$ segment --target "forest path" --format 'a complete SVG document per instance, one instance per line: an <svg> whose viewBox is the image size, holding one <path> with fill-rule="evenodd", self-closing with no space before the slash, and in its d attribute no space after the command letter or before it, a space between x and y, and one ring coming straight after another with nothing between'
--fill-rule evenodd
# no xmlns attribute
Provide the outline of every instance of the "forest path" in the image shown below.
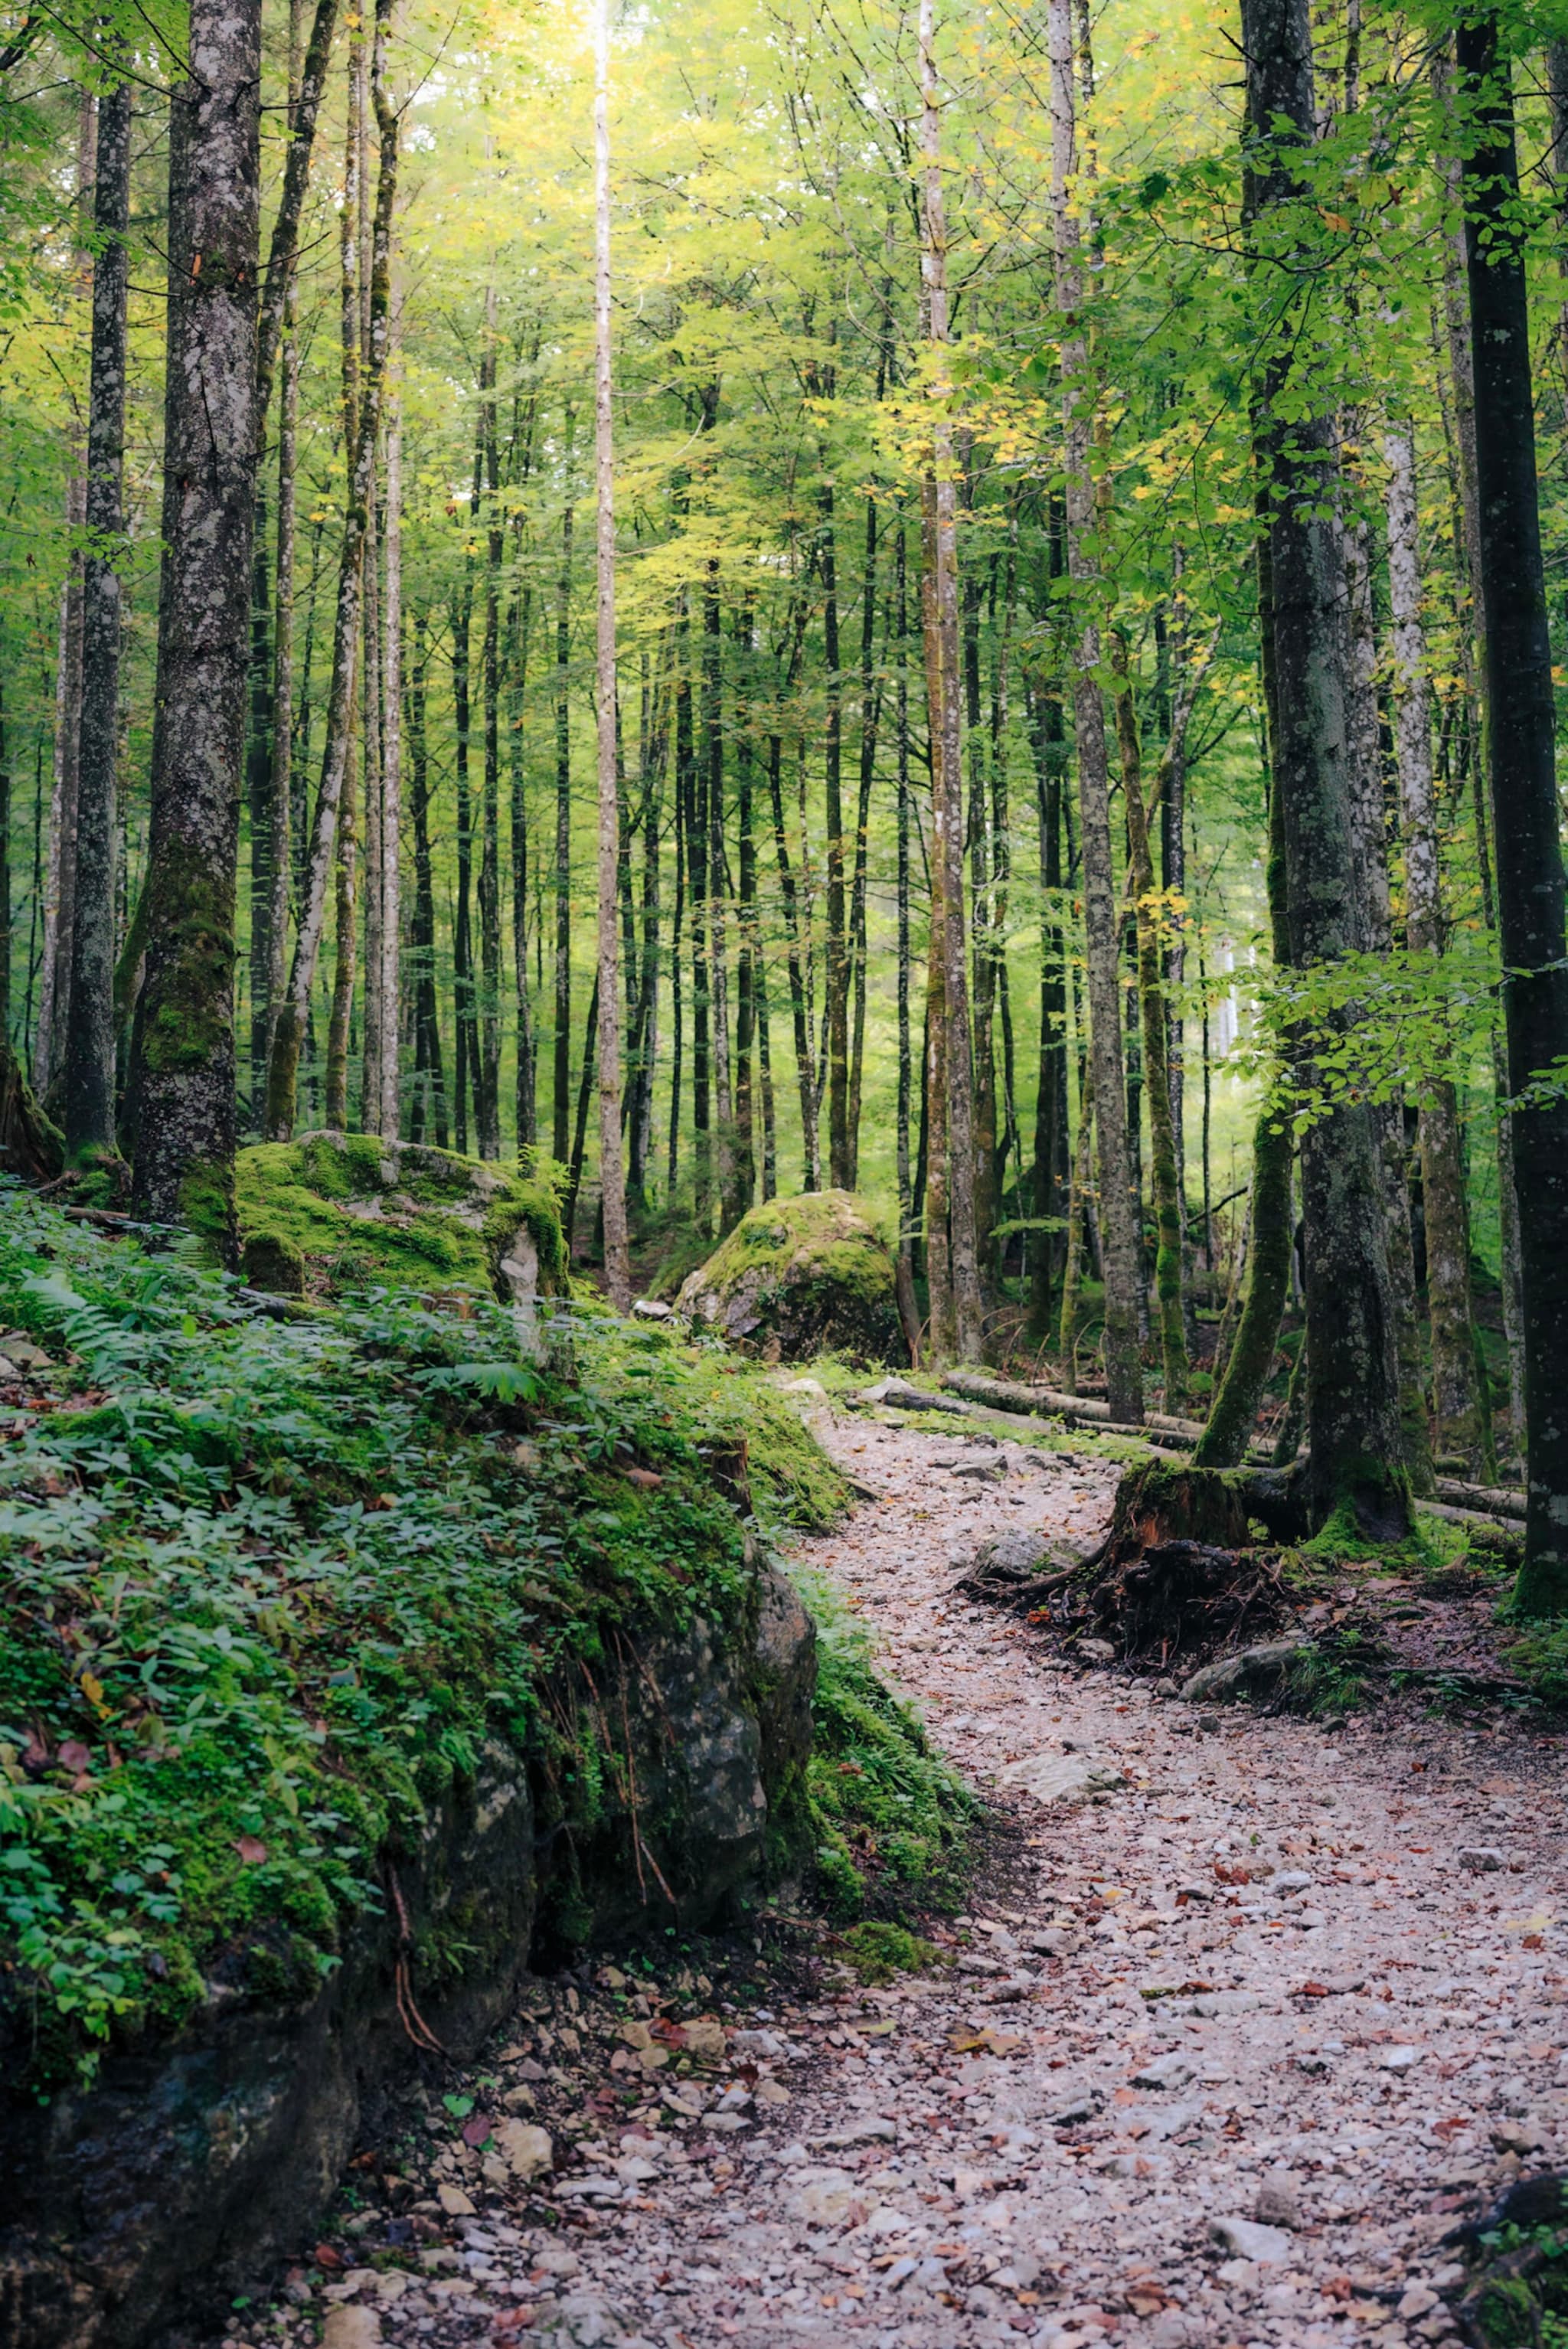
<svg viewBox="0 0 1568 2349"><path fill-rule="evenodd" d="M1104 1526L1114 1478L1105 1464L1008 1444L1000 1481L975 1481L974 1438L824 1416L820 1433L841 1463L884 1497L799 1550L864 1611L897 1682L921 1703L936 1738L978 1786L1025 1757L1097 1764L1121 1784L1075 1803L992 1788L1018 1826L1012 1852L957 1931L957 1965L865 1992L846 1982L799 2004L778 1993L729 2054L753 2056L787 2088L701 2124L648 2117L630 2127L566 2118L603 2085L614 2023L572 1991L531 2042L542 2104L579 2134L580 2168L552 2187L565 2228L511 2227L485 2212L458 2222L447 2273L423 2289L341 2282L327 2349L523 2339L645 2349L771 2349L789 2342L963 2349L1016 2343L1321 2348L1451 2338L1440 2234L1534 2147L1557 2153L1563 2043L1560 1754L1538 1740L1397 1713L1341 1732L1240 1710L1212 1719L1114 1673L1067 1669L1037 1635L952 1592L979 1540L1019 1525L1084 1533ZM473 2177L449 2124L448 2175ZM1470 1847L1495 1847L1495 1868L1460 1863Z"/></svg>

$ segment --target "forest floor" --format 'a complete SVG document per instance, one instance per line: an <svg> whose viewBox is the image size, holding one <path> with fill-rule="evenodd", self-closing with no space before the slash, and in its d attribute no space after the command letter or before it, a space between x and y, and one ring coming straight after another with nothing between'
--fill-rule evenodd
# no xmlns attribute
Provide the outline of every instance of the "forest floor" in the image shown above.
<svg viewBox="0 0 1568 2349"><path fill-rule="evenodd" d="M968 1901L930 1970L865 1990L841 1967L732 1949L636 1975L608 1968L541 1985L459 2098L432 2090L389 2116L319 2245L271 2310L235 2315L229 2342L311 2341L325 2310L327 2349L544 2341L639 2349L768 2349L791 2340L948 2349L1009 2344L1400 2348L1454 2336L1446 2300L1460 2271L1440 2238L1516 2174L1568 2151L1568 1936L1560 1743L1497 1711L1439 1717L1396 1699L1339 1724L1237 1708L1208 1715L1118 1672L1068 1664L1041 1634L954 1592L979 1542L1006 1529L1098 1535L1109 1516L1116 1471L1104 1463L1009 1443L1000 1476L975 1476L975 1437L823 1414L819 1433L841 1464L882 1497L799 1550L874 1627L883 1662L995 1818ZM483 2141L502 2110L552 2133L555 2171L520 2185L531 2158L518 2130ZM649 2100L627 2109L624 2085L647 2074ZM684 2079L659 2071L685 2045Z"/></svg>

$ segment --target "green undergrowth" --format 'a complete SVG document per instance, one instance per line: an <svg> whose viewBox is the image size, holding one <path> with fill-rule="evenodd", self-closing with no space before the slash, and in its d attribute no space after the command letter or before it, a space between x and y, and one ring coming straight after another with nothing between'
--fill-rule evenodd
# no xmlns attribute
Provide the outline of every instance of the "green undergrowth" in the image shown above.
<svg viewBox="0 0 1568 2349"><path fill-rule="evenodd" d="M842 1936L843 1955L863 1986L873 1987L891 1982L898 1974L926 1970L941 1962L941 1954L934 1944L910 1932L906 1928L886 1920L865 1920Z"/></svg>
<svg viewBox="0 0 1568 2349"><path fill-rule="evenodd" d="M380 1857L417 1847L422 1825L492 1739L559 1764L541 1687L556 1670L595 1662L622 1624L682 1626L695 1614L738 1628L749 1602L741 1527L707 1454L748 1441L754 1497L762 1523L824 1523L842 1492L790 1409L756 1376L726 1375L713 1356L580 1306L571 1316L572 1384L521 1359L513 1316L483 1288L430 1299L387 1288L282 1319L258 1313L226 1276L71 1222L14 1185L0 1191L0 1318L30 1334L58 1366L0 1429L0 2075L39 2092L89 2071L105 2043L173 2029L216 1992L269 1998L303 1994L337 1962L349 1924L381 1903ZM855 1686L870 1720L878 1695L863 1671Z"/></svg>
<svg viewBox="0 0 1568 2349"><path fill-rule="evenodd" d="M830 1584L815 1574L796 1577L819 1629L819 1661L814 1747L807 1770L807 1796L820 1893L830 1914L847 1922L865 1917L896 1921L913 1909L957 1908L966 1879L975 1805L957 1775L933 1747L915 1714L886 1688L874 1671L871 1638Z"/></svg>

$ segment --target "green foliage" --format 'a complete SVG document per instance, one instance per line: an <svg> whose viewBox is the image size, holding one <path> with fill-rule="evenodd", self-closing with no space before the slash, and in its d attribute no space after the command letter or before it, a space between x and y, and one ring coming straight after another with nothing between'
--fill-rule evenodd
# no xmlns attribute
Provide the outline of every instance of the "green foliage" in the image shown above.
<svg viewBox="0 0 1568 2349"><path fill-rule="evenodd" d="M855 1976L867 1987L887 1983L901 1973L926 1970L939 1962L940 1954L934 1944L911 1933L907 1929L887 1920L867 1920L851 1929L843 1937L843 1946Z"/></svg>
<svg viewBox="0 0 1568 2349"><path fill-rule="evenodd" d="M830 1914L855 1920L867 1911L895 1918L908 1907L955 1907L967 1874L974 1802L953 1770L933 1749L917 1718L877 1679L869 1636L827 1585L807 1577L801 1588L818 1625L819 1654L815 1744L808 1769L808 1800L820 1891Z"/></svg>
<svg viewBox="0 0 1568 2349"><path fill-rule="evenodd" d="M538 1689L555 1668L594 1654L618 1621L738 1624L747 1601L740 1528L707 1477L697 1446L751 1416L732 1386L707 1381L665 1342L584 1317L575 1387L520 1363L511 1314L484 1298L465 1299L462 1317L387 1289L346 1300L332 1317L258 1317L218 1272L99 1237L8 1186L0 1227L0 1309L71 1366L57 1374L57 1407L15 1417L0 1445L0 2037L37 2089L88 2072L110 2034L175 2026L206 1997L210 1980L254 1997L300 1995L336 1963L351 1920L378 1907L380 1854L414 1847L434 1804L474 1775L486 1741L541 1751ZM801 1487L801 1431L780 1415L775 1492ZM658 1487L637 1487L619 1471L632 1458L657 1472Z"/></svg>

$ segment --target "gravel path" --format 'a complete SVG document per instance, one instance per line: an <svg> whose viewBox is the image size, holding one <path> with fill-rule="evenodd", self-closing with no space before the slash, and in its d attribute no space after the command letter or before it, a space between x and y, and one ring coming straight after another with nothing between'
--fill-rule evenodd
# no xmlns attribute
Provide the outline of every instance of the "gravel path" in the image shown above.
<svg viewBox="0 0 1568 2349"><path fill-rule="evenodd" d="M645 1992L610 1968L583 1988L547 1985L482 2075L480 2098L511 2114L487 2150L469 2148L439 2096L428 2097L425 2175L412 2163L331 2235L337 2248L246 2341L308 2340L326 2306L328 2349L520 2339L678 2349L819 2342L966 2349L1007 2343L1399 2347L1453 2335L1442 2292L1459 2278L1438 2239L1490 2189L1568 2147L1560 1749L1544 1739L1394 1713L1340 1732L1238 1712L1212 1719L1108 1671L1068 1670L1036 1634L951 1594L979 1540L1005 1528L1099 1533L1116 1473L1101 1463L1008 1445L1001 1481L977 1479L969 1442L848 1420L820 1431L841 1462L886 1499L801 1549L873 1622L896 1681L920 1702L942 1744L1016 1826L1005 1878L954 1931L954 1965L872 1992L830 1976L801 2001L779 1990L742 2027L727 1983L674 1971ZM553 2135L557 2173L521 2192L540 2123ZM421 2250L420 2273L370 2272L371 2247ZM650 2099L632 2120L604 2089L647 2073Z"/></svg>

